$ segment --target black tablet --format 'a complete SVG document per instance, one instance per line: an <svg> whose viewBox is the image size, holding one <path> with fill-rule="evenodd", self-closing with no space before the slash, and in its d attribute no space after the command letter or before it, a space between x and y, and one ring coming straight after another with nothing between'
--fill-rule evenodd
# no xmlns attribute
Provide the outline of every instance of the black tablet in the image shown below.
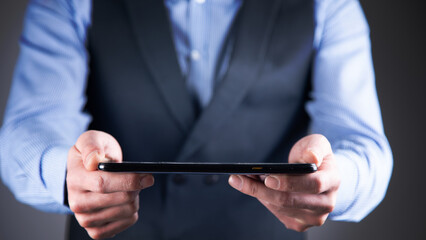
<svg viewBox="0 0 426 240"><path fill-rule="evenodd" d="M99 170L111 172L125 172L148 173L169 173L192 174L239 174L250 175L273 174L301 174L312 173L317 170L317 166L314 164L300 164L278 163L222 163L200 162L133 162L111 163L99 163L98 168Z"/></svg>

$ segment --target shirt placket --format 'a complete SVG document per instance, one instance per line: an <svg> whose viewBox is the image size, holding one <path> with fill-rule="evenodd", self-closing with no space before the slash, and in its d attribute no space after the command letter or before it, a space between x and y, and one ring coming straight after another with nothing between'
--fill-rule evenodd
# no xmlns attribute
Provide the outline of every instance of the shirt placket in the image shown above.
<svg viewBox="0 0 426 240"><path fill-rule="evenodd" d="M212 79L209 67L208 44L210 20L209 7L209 0L190 0L189 7L188 21L190 41L188 54L189 72L187 81L189 86L192 90L201 106L205 107L211 99L212 93Z"/></svg>

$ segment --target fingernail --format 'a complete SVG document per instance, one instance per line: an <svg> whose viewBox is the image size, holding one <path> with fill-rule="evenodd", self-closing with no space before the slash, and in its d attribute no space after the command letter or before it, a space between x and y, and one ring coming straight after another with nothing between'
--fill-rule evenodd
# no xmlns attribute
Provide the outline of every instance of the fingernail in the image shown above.
<svg viewBox="0 0 426 240"><path fill-rule="evenodd" d="M99 155L98 151L94 150L96 151L94 151L87 155L87 156L84 160L84 164L85 164L91 160L91 159L95 158Z"/></svg>
<svg viewBox="0 0 426 240"><path fill-rule="evenodd" d="M309 151L313 156L315 160L314 164L315 163L317 166L320 161L320 155L316 152L312 150L309 150Z"/></svg>
<svg viewBox="0 0 426 240"><path fill-rule="evenodd" d="M142 178L140 182L140 184L142 188L146 188L152 186L154 184L154 180L153 176L146 176L142 177Z"/></svg>
<svg viewBox="0 0 426 240"><path fill-rule="evenodd" d="M241 177L240 177L236 175L231 175L231 177L229 179L229 184L233 187L238 190L241 190L243 185L243 181L242 181Z"/></svg>
<svg viewBox="0 0 426 240"><path fill-rule="evenodd" d="M276 190L278 190L280 186L280 180L273 176L268 176L265 180L265 185L269 188Z"/></svg>

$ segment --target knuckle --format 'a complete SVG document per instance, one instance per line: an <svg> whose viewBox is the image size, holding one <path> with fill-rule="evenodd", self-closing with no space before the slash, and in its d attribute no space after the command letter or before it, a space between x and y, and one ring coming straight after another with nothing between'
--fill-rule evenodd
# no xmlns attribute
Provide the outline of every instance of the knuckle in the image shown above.
<svg viewBox="0 0 426 240"><path fill-rule="evenodd" d="M130 174L132 175L127 175L123 181L123 188L129 190L137 190L141 188L141 186L143 178L141 179L139 175L135 174Z"/></svg>
<svg viewBox="0 0 426 240"><path fill-rule="evenodd" d="M258 189L257 185L253 184L250 184L249 187L248 191L249 195L256 196L258 193Z"/></svg>
<svg viewBox="0 0 426 240"><path fill-rule="evenodd" d="M294 182L289 178L287 178L283 176L284 177L280 177L280 184L281 182L279 190L281 191L288 192L292 192L294 189Z"/></svg>
<svg viewBox="0 0 426 240"><path fill-rule="evenodd" d="M77 178L73 172L68 170L67 176L66 177L67 189L74 189L76 187L77 179Z"/></svg>
<svg viewBox="0 0 426 240"><path fill-rule="evenodd" d="M295 183L292 181L287 181L286 186L286 190L290 192L293 192L295 189Z"/></svg>
<svg viewBox="0 0 426 240"><path fill-rule="evenodd" d="M92 229L87 229L87 232L89 236L93 239L102 239L103 237L103 232L96 228Z"/></svg>
<svg viewBox="0 0 426 240"><path fill-rule="evenodd" d="M133 200L134 202L135 196L133 192L121 192L120 195L121 193L121 198L123 203L131 203Z"/></svg>
<svg viewBox="0 0 426 240"><path fill-rule="evenodd" d="M68 172L66 176L67 187L69 188L69 185L72 185L73 181L72 180L72 176L73 176L69 170L68 171Z"/></svg>
<svg viewBox="0 0 426 240"><path fill-rule="evenodd" d="M76 215L76 218L79 223L81 227L86 228L90 227L91 225L91 220L90 222L87 218L79 216Z"/></svg>
<svg viewBox="0 0 426 240"><path fill-rule="evenodd" d="M298 232L304 232L310 227L303 225L299 225L297 226L296 226L294 230Z"/></svg>
<svg viewBox="0 0 426 240"><path fill-rule="evenodd" d="M320 176L317 176L317 177L313 179L313 189L314 193L318 194L322 192L322 189L324 185L323 180L324 179Z"/></svg>
<svg viewBox="0 0 426 240"><path fill-rule="evenodd" d="M137 222L139 217L138 216L138 212L136 212L132 215L131 219L131 223L132 225L136 223Z"/></svg>
<svg viewBox="0 0 426 240"><path fill-rule="evenodd" d="M73 202L69 202L69 206L71 211L75 213L77 213L81 212L81 207L77 204Z"/></svg>
<svg viewBox="0 0 426 240"><path fill-rule="evenodd" d="M334 209L334 205L332 204L326 204L324 207L324 212L329 213L333 211Z"/></svg>
<svg viewBox="0 0 426 240"><path fill-rule="evenodd" d="M96 179L95 187L94 191L100 193L105 193L105 180L102 175L98 175Z"/></svg>
<svg viewBox="0 0 426 240"><path fill-rule="evenodd" d="M332 182L330 190L337 191L339 188L341 183L341 179L338 173L337 174L337 169L336 172L336 174L334 175L337 176L332 179Z"/></svg>
<svg viewBox="0 0 426 240"><path fill-rule="evenodd" d="M83 207L79 202L72 198L70 198L68 203L71 211L75 213L79 213L85 210L84 209Z"/></svg>
<svg viewBox="0 0 426 240"><path fill-rule="evenodd" d="M316 219L313 223L314 226L322 226L325 222L327 218L327 215L323 216L322 216Z"/></svg>
<svg viewBox="0 0 426 240"><path fill-rule="evenodd" d="M294 197L293 197L289 194L282 194L279 196L279 200L278 200L281 206L285 208L285 207L289 208L293 208L295 203L295 201Z"/></svg>
<svg viewBox="0 0 426 240"><path fill-rule="evenodd" d="M101 229L102 228L94 228L92 229L86 229L89 235L92 239L100 239L111 238L115 236L114 233L111 233Z"/></svg>
<svg viewBox="0 0 426 240"><path fill-rule="evenodd" d="M123 189L128 190L132 190L137 189L139 184L138 183L137 179L133 177L125 179L125 181L123 181Z"/></svg>
<svg viewBox="0 0 426 240"><path fill-rule="evenodd" d="M138 212L139 208L139 205L137 201L136 200L130 203L130 211L133 212L131 213Z"/></svg>

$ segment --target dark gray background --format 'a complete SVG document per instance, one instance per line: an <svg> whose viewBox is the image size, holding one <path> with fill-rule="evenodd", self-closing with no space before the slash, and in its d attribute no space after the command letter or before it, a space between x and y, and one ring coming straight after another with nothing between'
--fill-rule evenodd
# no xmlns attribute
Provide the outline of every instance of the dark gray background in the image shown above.
<svg viewBox="0 0 426 240"><path fill-rule="evenodd" d="M309 239L426 239L426 208L424 170L424 157L426 149L423 140L426 133L426 112L425 108L426 98L425 92L426 87L426 26L425 7L423 1L369 0L361 0L362 4L370 24L375 68L376 72L378 93L381 104L386 132L394 152L394 171L386 198L379 207L360 223L327 222L323 227L309 230ZM65 220L64 216L39 212L15 201L12 195L4 185L0 183L0 239L64 239ZM2 1L0 9L0 117L2 117L18 52L18 42L26 1L22 0Z"/></svg>

